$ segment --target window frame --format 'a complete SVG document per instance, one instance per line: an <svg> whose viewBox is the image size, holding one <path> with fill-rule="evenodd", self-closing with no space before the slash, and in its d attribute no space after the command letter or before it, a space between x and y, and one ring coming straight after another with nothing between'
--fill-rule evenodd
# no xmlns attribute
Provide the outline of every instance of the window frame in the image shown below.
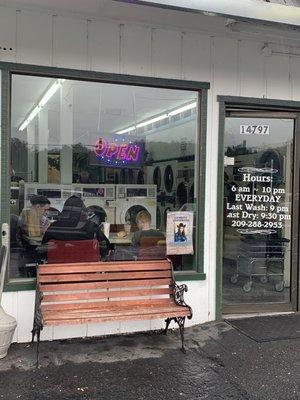
<svg viewBox="0 0 300 400"><path fill-rule="evenodd" d="M70 79L83 81L119 84L169 89L187 90L197 92L198 96L198 125L197 130L198 138L198 170L196 176L198 176L197 216L196 225L198 227L196 236L197 240L196 266L195 270L187 271L175 271L175 279L178 281L206 280L206 275L204 271L204 231L206 155L207 111L207 94L210 84L206 82L148 77L144 76L128 75L62 68L4 62L0 62L1 82L1 218L1 225L5 222L9 221L10 209L10 163L11 119L11 83L13 74ZM9 280L7 275L5 283L4 291L34 290L36 285L34 280L13 279Z"/></svg>

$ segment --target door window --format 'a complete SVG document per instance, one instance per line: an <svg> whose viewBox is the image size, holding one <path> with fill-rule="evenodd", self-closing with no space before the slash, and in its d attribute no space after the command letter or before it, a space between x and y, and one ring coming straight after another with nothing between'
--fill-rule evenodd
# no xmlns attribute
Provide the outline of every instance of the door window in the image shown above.
<svg viewBox="0 0 300 400"><path fill-rule="evenodd" d="M272 118L264 117L248 117L246 113L244 117L227 116L225 126L224 181L224 225L223 268L223 305L242 305L248 303L291 303L291 279L292 273L291 266L293 178L294 121L292 117L278 118L272 114Z"/></svg>

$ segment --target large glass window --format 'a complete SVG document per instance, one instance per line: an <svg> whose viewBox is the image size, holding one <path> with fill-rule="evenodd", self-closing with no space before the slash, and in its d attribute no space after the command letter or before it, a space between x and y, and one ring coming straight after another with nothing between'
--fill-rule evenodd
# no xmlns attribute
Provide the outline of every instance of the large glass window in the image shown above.
<svg viewBox="0 0 300 400"><path fill-rule="evenodd" d="M193 238L194 254L183 255L179 253L171 256L175 270L192 270L196 268L196 216L198 115L198 92L171 89L155 88L20 75L12 75L11 131L11 205L10 209L11 237L10 278L34 277L37 263L45 261L58 263L62 262L149 259L166 257L166 229L168 213L181 210L192 212L194 222L189 235ZM178 223L178 233L184 231L183 223Z"/></svg>

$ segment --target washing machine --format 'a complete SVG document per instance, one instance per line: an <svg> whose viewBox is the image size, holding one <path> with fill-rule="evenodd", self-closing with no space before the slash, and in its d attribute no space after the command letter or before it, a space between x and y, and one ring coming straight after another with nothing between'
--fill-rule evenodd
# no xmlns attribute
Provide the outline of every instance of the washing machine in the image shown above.
<svg viewBox="0 0 300 400"><path fill-rule="evenodd" d="M194 203L194 197L195 195L194 190L195 168L195 164L194 160L192 161L179 162L177 166L176 192L176 207L180 208L187 203Z"/></svg>
<svg viewBox="0 0 300 400"><path fill-rule="evenodd" d="M116 185L116 224L125 224L136 225L136 216L138 212L142 210L146 210L150 213L151 217L151 228L156 229L157 227L156 221L157 209L157 192L156 185L129 185Z"/></svg>
<svg viewBox="0 0 300 400"><path fill-rule="evenodd" d="M73 194L77 195L81 197L88 211L92 215L93 213L93 221L99 224L103 222L107 222L111 224L115 224L115 184L73 184Z"/></svg>

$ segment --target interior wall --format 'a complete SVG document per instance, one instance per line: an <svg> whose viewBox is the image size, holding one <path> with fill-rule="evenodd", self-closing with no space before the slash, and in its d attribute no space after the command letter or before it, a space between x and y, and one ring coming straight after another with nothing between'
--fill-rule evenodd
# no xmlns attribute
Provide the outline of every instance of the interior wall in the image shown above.
<svg viewBox="0 0 300 400"><path fill-rule="evenodd" d="M116 20L88 20L84 17L78 17L0 7L0 60L5 61L128 74L144 75L154 77L207 81L211 83L208 98L206 197L204 268L208 280L199 282L188 282L190 289L188 298L195 311L194 323L215 319L216 218L217 180L218 110L217 95L226 95L294 100L300 100L300 57L277 54L265 57L261 51L266 38L256 28L245 36L228 29L228 35L222 36L208 29L212 17L208 17L204 32L199 25L199 31L193 26L193 31L172 27L162 28L155 25L122 21L122 15ZM33 292L20 292L16 293L6 293L3 300L8 312L18 317L19 326L15 336L16 340L25 341L30 338L26 332L31 330L33 306ZM278 35L273 37L273 44L279 52L295 52L300 50L282 45L283 39ZM120 331L143 329L146 325L133 324L120 327ZM94 333L100 331L95 328L80 327L77 337L83 332ZM63 337L66 333L57 329L56 333L51 333L49 337ZM25 305L31 309L24 311ZM115 330L107 328L107 333Z"/></svg>

